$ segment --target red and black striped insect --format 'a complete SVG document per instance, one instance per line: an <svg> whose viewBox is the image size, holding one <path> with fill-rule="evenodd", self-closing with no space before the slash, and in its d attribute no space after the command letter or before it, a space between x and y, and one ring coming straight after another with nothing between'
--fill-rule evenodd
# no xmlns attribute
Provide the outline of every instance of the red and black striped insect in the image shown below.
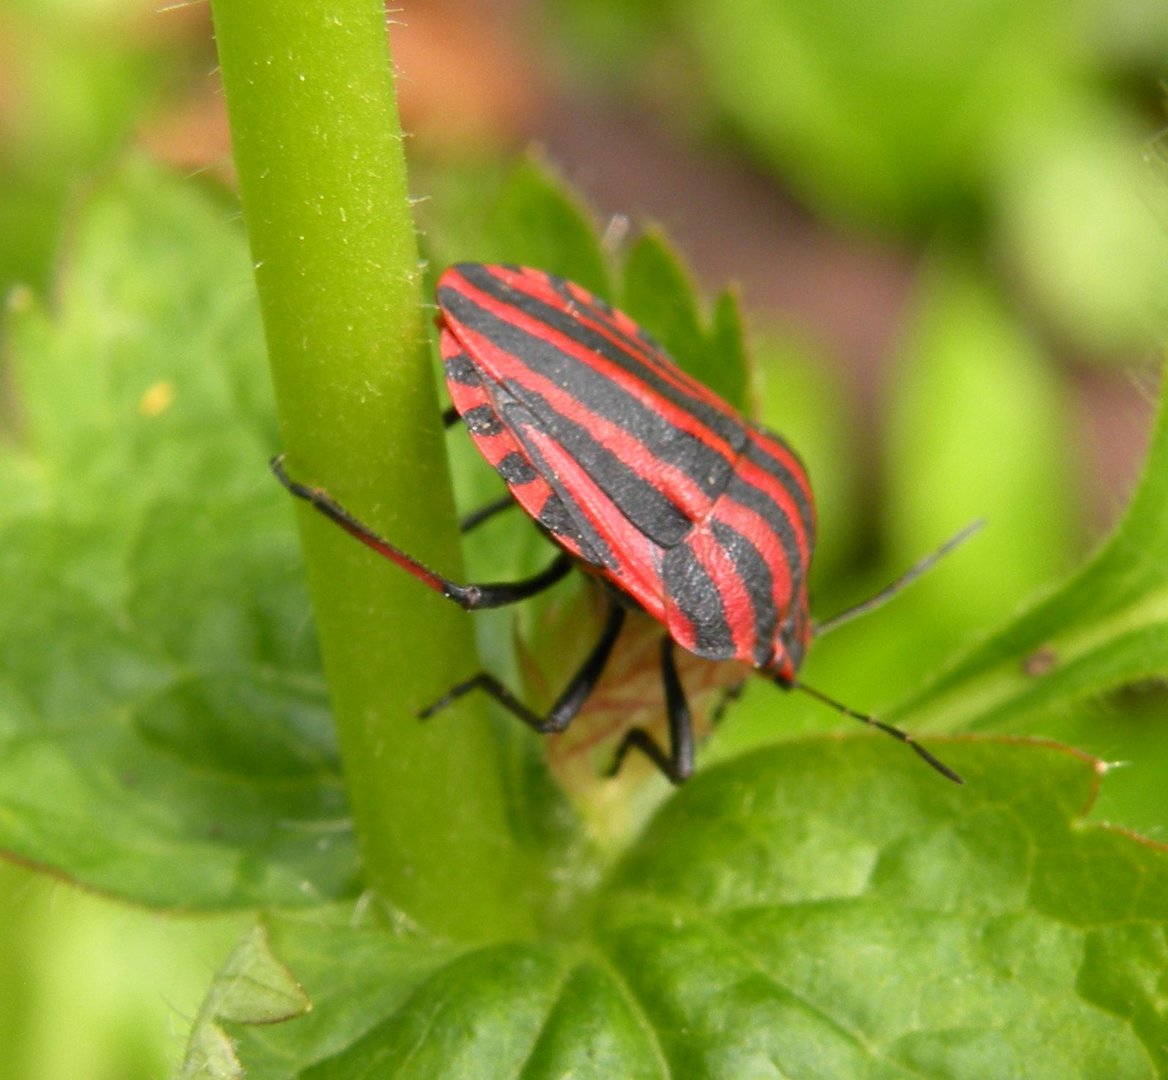
<svg viewBox="0 0 1168 1080"><path fill-rule="evenodd" d="M693 773L694 730L673 654L677 646L711 661L735 661L788 689L798 689L906 743L946 778L961 779L903 731L843 705L798 680L798 671L813 636L885 600L971 531L967 530L879 594L824 624L810 618L807 579L817 530L813 499L805 467L783 439L748 421L710 390L683 372L640 326L590 291L547 272L515 266L462 263L445 270L437 285L441 353L452 402L448 423L462 419L477 447L507 484L509 494L464 521L464 530L516 502L561 550L541 573L516 583L458 584L431 570L362 524L325 492L290 480L277 457L272 468L285 486L372 548L466 610L506 606L542 592L577 565L605 584L611 601L600 638L546 716L529 709L491 674L481 671L419 714L426 718L471 690L481 690L541 734L563 731L577 715L599 680L630 608L642 610L664 628L660 657L669 733L668 752L640 727L625 733L610 769L614 774L631 748L642 751L676 784Z"/></svg>

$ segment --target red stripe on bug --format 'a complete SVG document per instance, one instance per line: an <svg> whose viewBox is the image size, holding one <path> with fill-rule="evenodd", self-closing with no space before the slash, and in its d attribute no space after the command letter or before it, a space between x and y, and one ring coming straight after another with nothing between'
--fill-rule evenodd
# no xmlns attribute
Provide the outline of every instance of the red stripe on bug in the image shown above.
<svg viewBox="0 0 1168 1080"><path fill-rule="evenodd" d="M630 317L618 309L612 308L582 286L568 281L567 288L590 311L575 309L582 322L633 355L649 369L667 379L674 385L740 423L741 417L727 402L678 366L657 346L651 345L645 338L643 329ZM558 295L552 274L533 274L524 281L541 287L527 294L552 303ZM620 334L613 334L614 327Z"/></svg>
<svg viewBox="0 0 1168 1080"><path fill-rule="evenodd" d="M607 538L619 561L616 569L598 568L597 572L627 593L654 619L664 623L664 609L660 576L656 569L659 549L625 517L585 470L554 440L533 428L524 435L536 448L548 467L557 477L561 489L574 508L601 535Z"/></svg>
<svg viewBox="0 0 1168 1080"><path fill-rule="evenodd" d="M801 579L801 567L789 565L787 554L772 525L754 511L740 505L730 505L729 496L722 496L710 518L734 529L757 550L761 558L772 570L771 600L780 620L788 610L795 595L794 582Z"/></svg>
<svg viewBox="0 0 1168 1080"><path fill-rule="evenodd" d="M707 425L651 388L646 382L513 305L500 300L460 278L457 288L482 309L558 349L653 409L669 422L732 462L738 450ZM629 343L613 336L602 324L586 320L586 325L595 329L619 348L653 370L679 389L698 398L745 433L745 424L728 404L681 372L672 362L661 364L661 357L653 357L653 363L646 363L645 343L637 342L637 349L630 348ZM446 315L447 320L480 365L501 381L512 379L522 381L531 368L527 361L501 349L473 328ZM559 301L554 292L544 291L525 291L524 295L549 303ZM585 404L573 399L575 405Z"/></svg>
<svg viewBox="0 0 1168 1080"><path fill-rule="evenodd" d="M523 454L523 448L513 433L504 424L498 433L487 435L470 432L472 440L489 464L497 470L504 459L511 454ZM474 385L449 381L448 386L453 404L461 416L474 409L486 406L495 412L495 404L488 387L480 380ZM538 519L540 511L552 490L546 479L538 476L526 485L508 485L520 505L531 517ZM457 338L445 327L440 334L440 350L445 361L461 355L463 350ZM580 555L580 550L567 538L562 538L562 542L571 549L573 554Z"/></svg>
<svg viewBox="0 0 1168 1080"><path fill-rule="evenodd" d="M472 332L460 330L460 340L465 347L483 355L485 370L502 381L518 385L542 398L556 412L583 426L607 449L636 474L674 502L690 520L699 520L709 513L714 501L687 475L671 463L663 460L650 448L627 431L596 412L548 378L515 360L511 354L495 349L488 340ZM733 468L733 457L724 459L728 473Z"/></svg>
<svg viewBox="0 0 1168 1080"><path fill-rule="evenodd" d="M561 288L565 288L574 301L568 308L577 319L633 356L652 371L735 419L739 419L732 409L706 387L692 378L670 361L663 363L660 351L651 347L642 336L642 328L624 313L609 306L583 287L571 282L564 282L547 273L524 271L514 272L506 268L498 268L497 278L527 297L552 306L563 306Z"/></svg>
<svg viewBox="0 0 1168 1080"><path fill-rule="evenodd" d="M805 474L797 458L784 444L753 429L743 429L745 433L789 472L792 482L803 494L803 510L794 499L790 491L769 472L742 458L723 459L726 466L736 469L740 478L767 492L780 507L792 525L803 561L809 559L813 542L803 522L804 515L810 517L811 497ZM529 331L569 353L580 350L576 344L494 298L470 286L469 291L486 306L495 309L498 317L513 323L529 323ZM497 348L485 338L468 339L468 346L479 355L496 361L499 377L517 382L525 378L530 382L536 376L527 361ZM706 502L703 498L694 499L692 490L687 490L686 479L674 471L663 476L655 464L653 475L694 521L705 515ZM627 434L619 428L615 434L610 426L605 429L605 439L627 463L659 462L650 450L647 459L636 445L620 441ZM693 430L695 425L692 417L660 398L654 398L653 405L681 430ZM565 392L551 393L542 381L539 388L554 398L558 411L569 414L585 415L579 399ZM543 284L545 275L506 272L499 274L513 285L537 286ZM540 299L549 301L557 298L544 288ZM594 354L584 353L594 367L601 366ZM591 426L604 423L589 412L588 418ZM642 466L638 471L646 480L651 478ZM715 435L724 451L732 450ZM523 295L537 295L538 290L530 289ZM617 379L625 374L617 367Z"/></svg>
<svg viewBox="0 0 1168 1080"><path fill-rule="evenodd" d="M715 539L707 527L700 527L685 543L706 572L720 599L723 614L733 640L734 658L752 663L756 639L753 604L748 586L720 543ZM673 628L675 618L679 616L689 622L684 613L675 608L666 607L670 617L669 626Z"/></svg>
<svg viewBox="0 0 1168 1080"><path fill-rule="evenodd" d="M748 456L744 454L736 463L736 473L741 479L765 492L778 505L793 528L798 541L801 557L804 564L810 563L815 536L809 534L803 523L799 505L788 488L773 475L765 470ZM806 485L806 479L801 464L791 455L791 470L797 484L806 495L806 503L811 507L810 490ZM752 433L752 439L757 445L759 441L758 433ZM771 440L766 440L769 447L774 445Z"/></svg>

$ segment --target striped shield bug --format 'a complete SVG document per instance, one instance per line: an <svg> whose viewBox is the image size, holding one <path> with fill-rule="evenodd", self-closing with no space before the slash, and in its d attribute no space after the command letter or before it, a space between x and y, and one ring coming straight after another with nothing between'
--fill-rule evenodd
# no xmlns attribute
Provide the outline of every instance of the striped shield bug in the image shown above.
<svg viewBox="0 0 1168 1080"><path fill-rule="evenodd" d="M797 689L904 742L942 775L960 784L960 778L904 731L847 707L799 680L798 672L812 638L885 601L976 528L971 526L876 595L827 622L815 623L809 613L808 572L815 543L816 520L810 483L802 462L782 438L746 420L725 401L681 370L654 339L626 315L580 286L543 271L515 266L462 263L446 269L437 284L441 357L452 402L446 423L463 422L480 452L507 484L507 494L463 521L464 531L516 503L560 549L540 574L511 583L458 584L425 566L360 522L323 490L293 481L276 458L272 469L286 487L366 544L466 610L501 607L549 589L576 565L607 587L608 611L599 639L545 716L533 711L487 671L473 675L419 714L425 719L472 690L482 690L535 731L562 732L578 714L602 675L630 609L643 611L662 628L660 664L669 735L668 751L640 726L625 731L610 768L613 775L633 748L646 755L675 784L692 775L694 729L674 654L678 647L709 661L734 662L788 690Z"/></svg>

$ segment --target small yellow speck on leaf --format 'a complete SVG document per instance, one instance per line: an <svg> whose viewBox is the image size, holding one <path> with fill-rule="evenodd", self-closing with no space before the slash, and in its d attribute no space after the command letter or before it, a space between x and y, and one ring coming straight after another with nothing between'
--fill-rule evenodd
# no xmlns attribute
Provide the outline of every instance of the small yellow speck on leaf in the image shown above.
<svg viewBox="0 0 1168 1080"><path fill-rule="evenodd" d="M144 392L139 401L138 407L141 414L147 417L155 417L167 410L172 404L176 395L176 389L174 383L169 380L160 380L152 385Z"/></svg>

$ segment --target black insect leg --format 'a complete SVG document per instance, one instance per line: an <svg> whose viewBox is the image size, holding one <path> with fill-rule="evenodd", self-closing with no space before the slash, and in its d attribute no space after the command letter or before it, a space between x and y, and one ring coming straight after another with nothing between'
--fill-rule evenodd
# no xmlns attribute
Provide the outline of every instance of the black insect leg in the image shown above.
<svg viewBox="0 0 1168 1080"><path fill-rule="evenodd" d="M572 559L562 552L541 572L529 578L510 583L460 584L440 575L392 544L356 518L322 489L309 487L291 479L284 469L282 455L271 461L272 472L290 493L310 503L313 507L370 548L394 562L423 583L467 610L501 607L521 601L543 591L563 578L572 568Z"/></svg>
<svg viewBox="0 0 1168 1080"><path fill-rule="evenodd" d="M463 517L460 522L460 532L465 533L469 532L498 513L516 505L515 497L510 492L470 513Z"/></svg>
<svg viewBox="0 0 1168 1080"><path fill-rule="evenodd" d="M667 636L662 641L661 668L664 687L669 731L670 753L666 754L655 740L643 728L632 728L625 735L617 750L607 775L615 777L630 750L636 748L646 755L674 784L681 784L692 775L694 764L694 740L692 718L675 663L673 639Z"/></svg>
<svg viewBox="0 0 1168 1080"><path fill-rule="evenodd" d="M427 719L473 690L482 690L524 723L543 735L563 731L577 715L599 681L625 619L625 609L614 602L611 607L600 639L546 716L541 716L520 701L490 673L482 672L453 687L448 693L418 714L420 719Z"/></svg>

